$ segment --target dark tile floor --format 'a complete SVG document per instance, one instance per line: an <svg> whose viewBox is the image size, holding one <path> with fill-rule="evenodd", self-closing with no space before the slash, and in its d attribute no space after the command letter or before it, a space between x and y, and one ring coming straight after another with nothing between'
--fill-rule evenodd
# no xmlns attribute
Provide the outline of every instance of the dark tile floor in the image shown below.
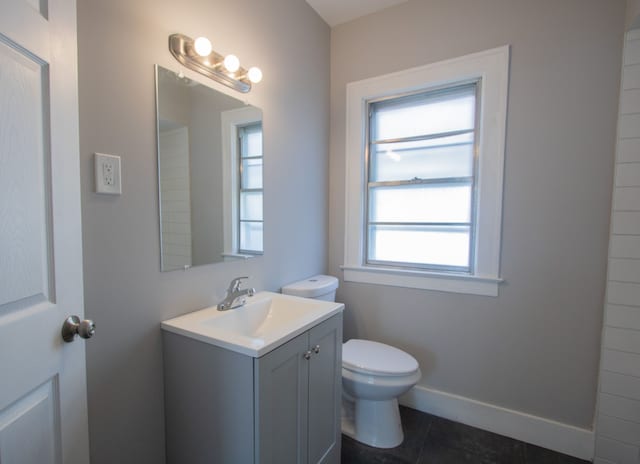
<svg viewBox="0 0 640 464"><path fill-rule="evenodd" d="M377 449L362 444L343 435L342 444L342 464L587 464L588 462L509 438L414 410L409 408L400 407L405 439L401 445L392 449Z"/></svg>

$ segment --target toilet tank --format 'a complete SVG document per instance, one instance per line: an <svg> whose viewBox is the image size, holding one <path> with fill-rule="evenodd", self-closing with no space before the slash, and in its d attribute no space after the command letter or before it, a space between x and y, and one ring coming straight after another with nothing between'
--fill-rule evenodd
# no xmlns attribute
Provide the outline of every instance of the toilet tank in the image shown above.
<svg viewBox="0 0 640 464"><path fill-rule="evenodd" d="M282 287L282 293L284 294L327 301L335 301L336 290L338 286L338 280L336 277L324 275L317 275L307 279L292 283Z"/></svg>

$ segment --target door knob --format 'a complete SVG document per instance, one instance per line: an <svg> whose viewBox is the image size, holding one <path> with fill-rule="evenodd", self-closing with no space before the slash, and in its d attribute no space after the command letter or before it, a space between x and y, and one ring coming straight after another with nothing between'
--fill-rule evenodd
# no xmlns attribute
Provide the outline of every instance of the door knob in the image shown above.
<svg viewBox="0 0 640 464"><path fill-rule="evenodd" d="M305 352L303 356L305 360L309 360L311 357L311 352L312 354L311 350L309 350Z"/></svg>
<svg viewBox="0 0 640 464"><path fill-rule="evenodd" d="M313 349L313 351L316 355L317 354L320 352L320 345L316 345Z"/></svg>
<svg viewBox="0 0 640 464"><path fill-rule="evenodd" d="M91 320L88 319L81 321L78 316L69 316L63 324L61 332L63 340L66 342L70 342L74 341L76 335L78 335L82 338L87 339L91 338L95 332L95 323Z"/></svg>

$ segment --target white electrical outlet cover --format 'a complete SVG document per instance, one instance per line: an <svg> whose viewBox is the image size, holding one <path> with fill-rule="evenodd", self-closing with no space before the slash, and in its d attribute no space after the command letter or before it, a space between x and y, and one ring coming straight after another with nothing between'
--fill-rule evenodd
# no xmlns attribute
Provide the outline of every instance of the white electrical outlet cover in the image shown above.
<svg viewBox="0 0 640 464"><path fill-rule="evenodd" d="M119 195L121 194L121 161L120 156L97 153L95 153L94 161L95 169L95 179L96 193Z"/></svg>

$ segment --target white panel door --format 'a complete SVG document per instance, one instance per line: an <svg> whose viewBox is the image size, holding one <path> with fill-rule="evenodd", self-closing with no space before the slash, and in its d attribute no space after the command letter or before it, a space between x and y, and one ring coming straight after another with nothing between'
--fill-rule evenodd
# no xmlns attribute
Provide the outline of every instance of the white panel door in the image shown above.
<svg viewBox="0 0 640 464"><path fill-rule="evenodd" d="M77 84L76 0L0 0L0 464L79 464L89 462L87 419L84 339L65 344L61 337L61 327L68 314L83 315Z"/></svg>

